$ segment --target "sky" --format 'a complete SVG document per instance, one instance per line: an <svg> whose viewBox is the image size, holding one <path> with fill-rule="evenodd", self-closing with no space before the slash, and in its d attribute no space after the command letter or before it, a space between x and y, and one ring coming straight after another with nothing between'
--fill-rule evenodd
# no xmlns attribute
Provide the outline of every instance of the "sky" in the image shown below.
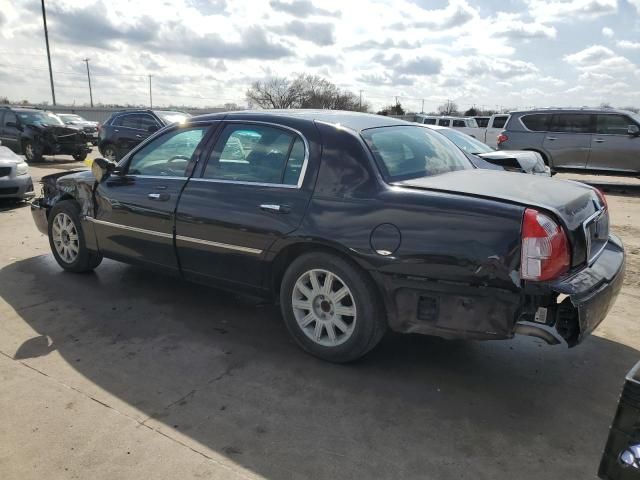
<svg viewBox="0 0 640 480"><path fill-rule="evenodd" d="M611 104L618 107L640 105L640 0L286 0L48 0L46 4L57 103L88 105L89 95L84 58L90 58L94 103L148 105L150 74L155 105L219 106L228 103L246 106L245 92L252 82L273 76L292 77L302 72L324 76L340 87L361 95L376 109L399 101L410 111L432 110L449 99L463 109L474 106L494 109ZM0 97L37 102L51 100L40 0L0 0Z"/></svg>

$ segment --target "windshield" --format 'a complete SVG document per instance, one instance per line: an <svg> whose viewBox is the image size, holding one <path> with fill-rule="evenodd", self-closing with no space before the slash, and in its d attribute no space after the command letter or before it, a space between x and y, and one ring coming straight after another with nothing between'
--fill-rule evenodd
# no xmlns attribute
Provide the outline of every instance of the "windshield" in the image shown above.
<svg viewBox="0 0 640 480"><path fill-rule="evenodd" d="M381 169L391 181L397 181L427 176L431 176L453 171L473 168L468 159L444 137L424 127L402 126L384 127L363 130L362 136L372 152Z"/></svg>
<svg viewBox="0 0 640 480"><path fill-rule="evenodd" d="M180 123L184 122L188 118L192 115L182 112L164 111L153 111L157 116L162 119L165 124Z"/></svg>
<svg viewBox="0 0 640 480"><path fill-rule="evenodd" d="M450 129L441 129L436 132L443 135L453 142L460 149L467 153L476 154L492 152L494 150L483 143L468 135L458 131Z"/></svg>
<svg viewBox="0 0 640 480"><path fill-rule="evenodd" d="M640 114L638 113L633 113L630 115L633 120L639 125L640 125Z"/></svg>
<svg viewBox="0 0 640 480"><path fill-rule="evenodd" d="M21 122L27 125L32 124L39 124L57 126L64 125L62 121L54 114L50 112L34 111L16 111L17 116L20 118Z"/></svg>

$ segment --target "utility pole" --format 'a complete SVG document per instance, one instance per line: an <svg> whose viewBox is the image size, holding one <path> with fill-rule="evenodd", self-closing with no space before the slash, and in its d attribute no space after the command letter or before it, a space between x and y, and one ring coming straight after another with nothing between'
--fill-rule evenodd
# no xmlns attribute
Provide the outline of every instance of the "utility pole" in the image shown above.
<svg viewBox="0 0 640 480"><path fill-rule="evenodd" d="M359 111L362 111L362 96L363 90L359 90Z"/></svg>
<svg viewBox="0 0 640 480"><path fill-rule="evenodd" d="M150 108L153 108L152 95L152 82L151 84L152 75L148 75L149 81L149 94L150 104Z"/></svg>
<svg viewBox="0 0 640 480"><path fill-rule="evenodd" d="M89 58L82 59L86 64L88 80L89 89L90 97L90 105L93 109L92 87L91 84L90 72L89 65Z"/></svg>
<svg viewBox="0 0 640 480"><path fill-rule="evenodd" d="M45 0L41 0L44 29L46 46L50 79L51 90L52 98L53 105L56 106L56 102L52 69L49 44L47 24L46 17Z"/></svg>
<svg viewBox="0 0 640 480"><path fill-rule="evenodd" d="M423 98L422 101L421 113L424 113L424 105L425 101Z"/></svg>

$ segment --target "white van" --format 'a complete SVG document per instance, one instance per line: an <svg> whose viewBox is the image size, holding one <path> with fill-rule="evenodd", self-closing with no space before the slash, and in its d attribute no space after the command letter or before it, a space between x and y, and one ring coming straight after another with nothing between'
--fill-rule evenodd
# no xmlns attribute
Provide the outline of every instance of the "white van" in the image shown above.
<svg viewBox="0 0 640 480"><path fill-rule="evenodd" d="M423 124L443 126L457 129L475 138L481 133L482 133L476 121L473 117L436 116L432 116L423 114L417 114L415 122Z"/></svg>

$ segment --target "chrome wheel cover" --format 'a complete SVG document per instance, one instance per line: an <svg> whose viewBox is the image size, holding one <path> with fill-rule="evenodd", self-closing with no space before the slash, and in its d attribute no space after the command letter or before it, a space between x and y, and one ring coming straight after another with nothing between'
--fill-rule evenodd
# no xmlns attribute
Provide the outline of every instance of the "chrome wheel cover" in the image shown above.
<svg viewBox="0 0 640 480"><path fill-rule="evenodd" d="M25 157L30 160L34 158L34 148L32 144L31 143L27 143L27 144L25 147Z"/></svg>
<svg viewBox="0 0 640 480"><path fill-rule="evenodd" d="M54 218L52 224L52 240L57 253L64 263L72 264L78 257L80 247L78 233L76 226L70 216L63 212L59 212Z"/></svg>
<svg viewBox="0 0 640 480"><path fill-rule="evenodd" d="M107 147L106 147L104 151L104 155L106 159L111 161L115 161L116 159L115 149L113 147L109 146Z"/></svg>
<svg viewBox="0 0 640 480"><path fill-rule="evenodd" d="M313 269L302 274L295 283L292 294L292 306L294 315L298 325L305 335L315 343L327 347L334 347L342 344L350 338L354 331L357 319L356 306L352 292L344 281L333 273L323 269Z"/></svg>

